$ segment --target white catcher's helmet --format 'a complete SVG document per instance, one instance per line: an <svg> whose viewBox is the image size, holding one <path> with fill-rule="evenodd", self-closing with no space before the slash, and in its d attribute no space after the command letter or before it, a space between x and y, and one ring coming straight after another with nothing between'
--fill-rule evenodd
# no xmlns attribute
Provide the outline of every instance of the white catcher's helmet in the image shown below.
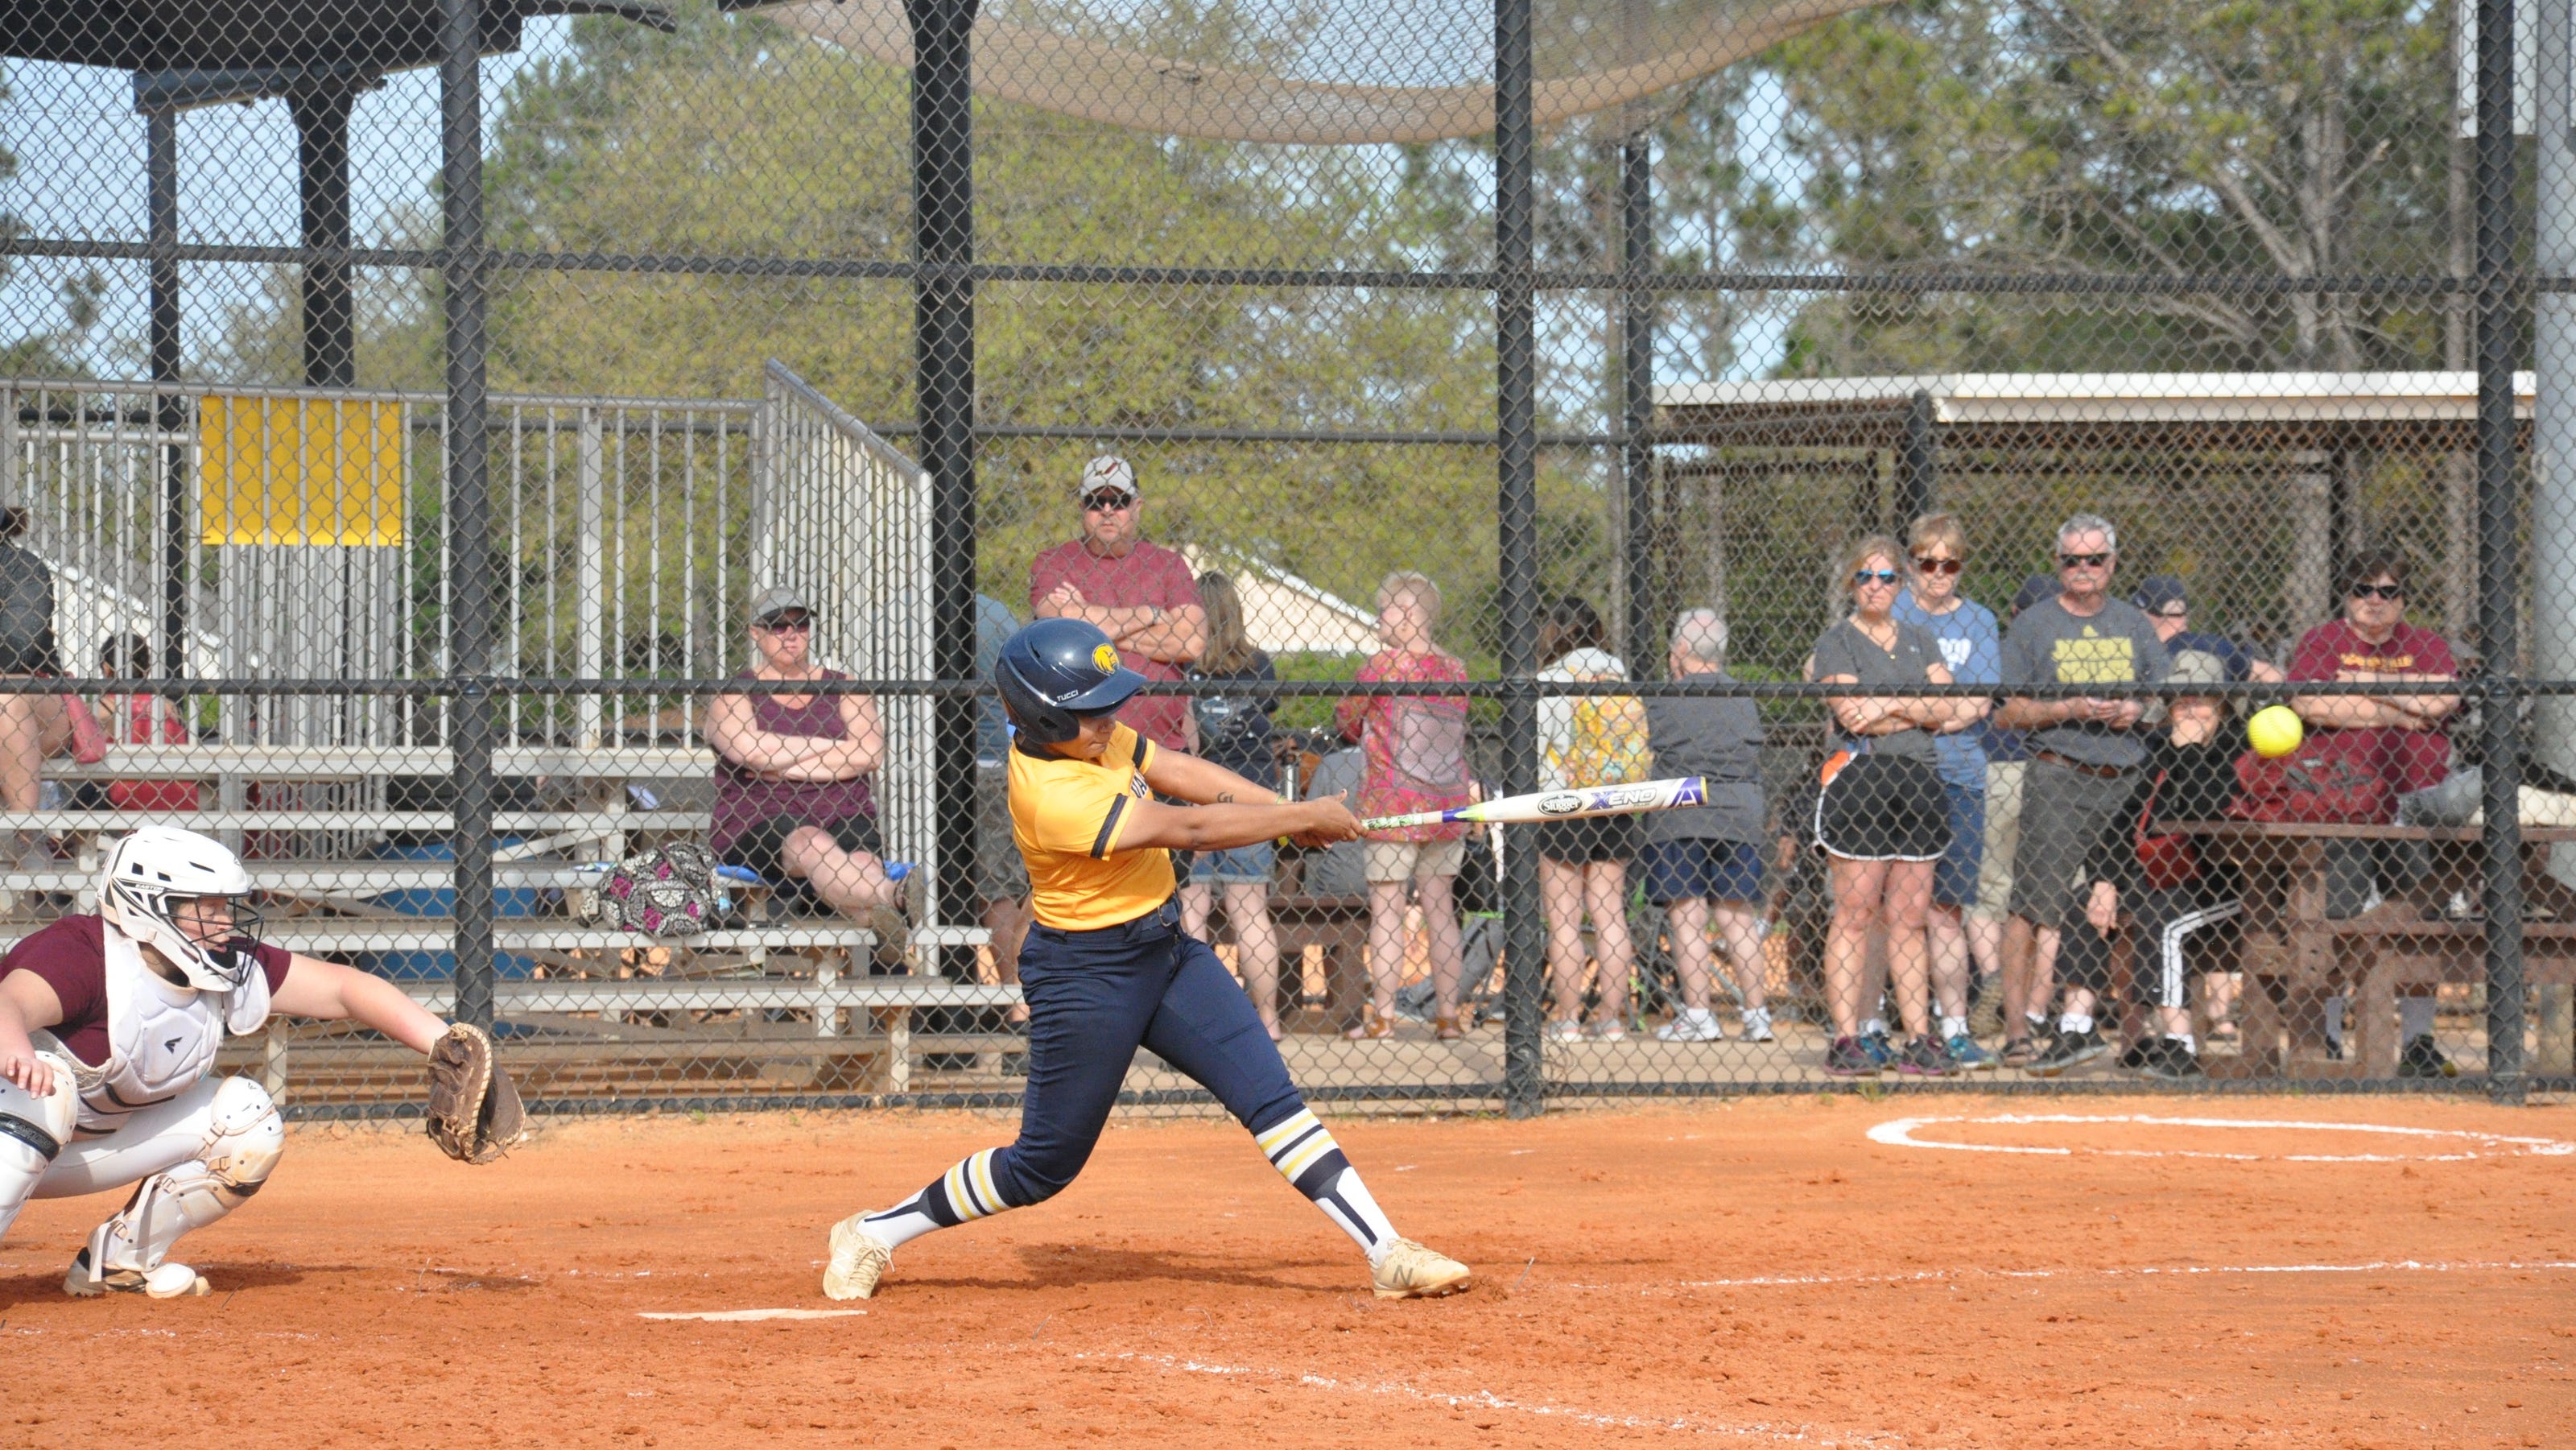
<svg viewBox="0 0 2576 1450"><path fill-rule="evenodd" d="M179 899L206 897L245 898L253 889L247 872L233 852L209 837L172 826L143 826L117 840L108 853L99 885L99 909L103 920L137 942L151 946L182 972L191 988L224 993L241 985L251 965L249 957L220 944L211 949L194 942L176 920L172 905ZM246 929L255 937L255 920Z"/></svg>

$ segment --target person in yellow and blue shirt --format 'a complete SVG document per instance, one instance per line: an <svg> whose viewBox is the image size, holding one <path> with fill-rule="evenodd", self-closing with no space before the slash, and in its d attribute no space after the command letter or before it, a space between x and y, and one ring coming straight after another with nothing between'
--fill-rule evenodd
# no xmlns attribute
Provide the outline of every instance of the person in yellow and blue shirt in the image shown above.
<svg viewBox="0 0 2576 1450"><path fill-rule="evenodd" d="M973 1153L901 1205L844 1219L831 1230L824 1289L831 1299L871 1298L896 1249L925 1233L1041 1202L1068 1186L1091 1154L1139 1045L1210 1090L1246 1128L1276 1169L1362 1247L1379 1298L1436 1297L1469 1287L1468 1267L1398 1235L1330 1133L1306 1107L1250 1000L1206 943L1180 930L1172 850L1226 850L1287 836L1309 846L1355 839L1360 826L1339 796L1292 804L1227 769L1146 739L1112 717L1145 681L1121 665L1113 642L1097 626L1075 619L1041 619L1006 642L993 675L1014 731L1007 784L1013 836L1029 870L1035 921L1022 949L1019 972L1029 1011L1028 1079L1019 1136L1010 1146Z"/></svg>

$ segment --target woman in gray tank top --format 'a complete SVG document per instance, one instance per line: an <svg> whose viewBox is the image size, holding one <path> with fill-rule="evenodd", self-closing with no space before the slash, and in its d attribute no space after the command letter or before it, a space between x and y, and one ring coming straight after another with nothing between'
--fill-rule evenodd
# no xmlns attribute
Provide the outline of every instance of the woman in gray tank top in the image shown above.
<svg viewBox="0 0 2576 1450"><path fill-rule="evenodd" d="M75 696L58 694L0 694L0 805L11 811L32 811L40 808L42 761L47 757L74 756L88 763L104 757L105 733L87 704ZM0 676L16 679L51 678L61 674L54 633L54 575L50 567L20 541L30 518L25 508L0 506ZM20 855L13 842L0 838L0 853L13 866Z"/></svg>

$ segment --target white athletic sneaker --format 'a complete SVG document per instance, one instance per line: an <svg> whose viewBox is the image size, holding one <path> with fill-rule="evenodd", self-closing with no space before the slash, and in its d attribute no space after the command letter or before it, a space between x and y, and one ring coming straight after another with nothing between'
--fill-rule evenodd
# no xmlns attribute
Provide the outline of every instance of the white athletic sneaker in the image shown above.
<svg viewBox="0 0 2576 1450"><path fill-rule="evenodd" d="M1660 1042L1710 1042L1724 1040L1723 1027L1710 1009L1686 1009L1676 1014L1672 1021L1657 1029L1654 1035Z"/></svg>
<svg viewBox="0 0 2576 1450"><path fill-rule="evenodd" d="M1770 1043L1776 1040L1768 1009L1752 1009L1743 1014L1742 1035L1745 1041L1752 1043Z"/></svg>
<svg viewBox="0 0 2576 1450"><path fill-rule="evenodd" d="M827 1297L835 1300L870 1299L883 1273L890 1267L891 1251L864 1229L865 1214L856 1214L837 1223L829 1233L830 1255L823 1279L823 1289Z"/></svg>
<svg viewBox="0 0 2576 1450"><path fill-rule="evenodd" d="M1543 1035L1547 1040L1562 1041L1580 1041L1584 1036L1584 1026L1579 1020L1557 1020L1548 1022L1545 1026Z"/></svg>
<svg viewBox="0 0 2576 1450"><path fill-rule="evenodd" d="M1466 1265L1440 1254L1415 1241L1398 1238L1372 1268L1372 1289L1379 1299L1439 1298L1471 1288L1472 1273Z"/></svg>
<svg viewBox="0 0 2576 1450"><path fill-rule="evenodd" d="M102 1274L93 1270L91 1250L86 1247L77 1254L66 1275L63 1288L72 1297L96 1297L111 1293L140 1293L155 1299L204 1296L210 1293L210 1285L189 1266L168 1261L151 1270L113 1270Z"/></svg>

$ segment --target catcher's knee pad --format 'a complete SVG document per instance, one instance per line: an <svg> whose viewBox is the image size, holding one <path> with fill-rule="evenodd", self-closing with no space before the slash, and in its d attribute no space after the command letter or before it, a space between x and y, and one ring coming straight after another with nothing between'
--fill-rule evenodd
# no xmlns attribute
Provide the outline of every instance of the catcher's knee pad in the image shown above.
<svg viewBox="0 0 2576 1450"><path fill-rule="evenodd" d="M147 1272L162 1265L181 1235L219 1220L255 1194L274 1170L283 1150L283 1121L271 1097L257 1082L237 1077L222 1081L208 1109L206 1135L195 1159L143 1179L123 1209L94 1232L88 1253L98 1273Z"/></svg>
<svg viewBox="0 0 2576 1450"><path fill-rule="evenodd" d="M199 1160L213 1179L243 1199L255 1193L273 1171L282 1153L284 1134L282 1116L267 1091L249 1078L231 1077L221 1083L210 1110L207 1138Z"/></svg>
<svg viewBox="0 0 2576 1450"><path fill-rule="evenodd" d="M40 1098L5 1080L0 1080L0 1234L4 1234L75 1130L78 1101L69 1063L51 1053L37 1055L53 1072L53 1091Z"/></svg>

